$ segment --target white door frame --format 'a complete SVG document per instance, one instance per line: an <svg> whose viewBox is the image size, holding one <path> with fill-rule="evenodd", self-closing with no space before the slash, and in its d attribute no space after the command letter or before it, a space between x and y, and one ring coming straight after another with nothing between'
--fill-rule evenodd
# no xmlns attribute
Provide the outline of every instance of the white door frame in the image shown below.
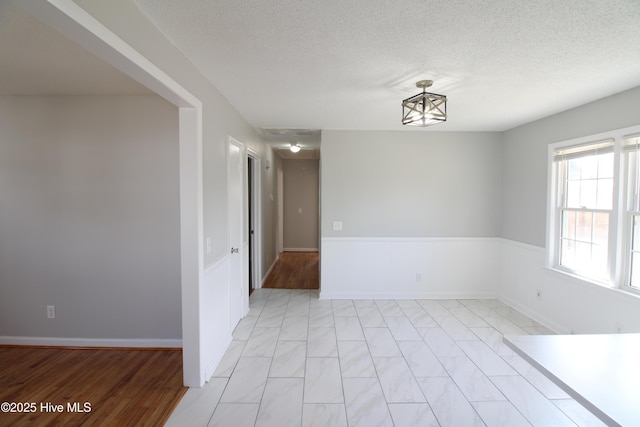
<svg viewBox="0 0 640 427"><path fill-rule="evenodd" d="M190 387L202 387L205 382L205 367L201 351L203 319L200 304L203 282L203 182L202 145L203 117L201 101L83 9L71 0L17 0L13 3L116 68L134 79L179 108L180 222L181 250L181 293L182 315L183 371L183 384Z"/></svg>
<svg viewBox="0 0 640 427"><path fill-rule="evenodd" d="M252 182L253 194L247 194L247 197L252 197L253 214L252 221L254 228L252 251L253 266L252 271L252 281L254 290L262 287L262 222L262 209L261 184L262 158L253 150L247 147L247 158L253 159Z"/></svg>
<svg viewBox="0 0 640 427"><path fill-rule="evenodd" d="M284 187L284 174L282 168L277 168L277 212L278 217L277 226L277 235L276 260L283 251L284 245L283 241L284 233L284 193L283 195Z"/></svg>
<svg viewBox="0 0 640 427"><path fill-rule="evenodd" d="M247 226L247 208L246 197L247 193L246 176L246 166L247 156L244 144L229 135L227 146L227 172L228 180L227 184L228 194L228 239L231 258L229 275L230 317L232 330L239 320L247 314L248 308L248 277L246 273L248 269L248 243L246 230ZM232 187L233 173L234 166L239 167L237 188ZM234 149L238 151L239 165L232 164L230 152ZM234 219L240 223L233 227L234 216L239 213L240 218ZM235 189L239 194L234 193ZM236 232L236 236L231 235ZM233 253L234 249L238 253Z"/></svg>

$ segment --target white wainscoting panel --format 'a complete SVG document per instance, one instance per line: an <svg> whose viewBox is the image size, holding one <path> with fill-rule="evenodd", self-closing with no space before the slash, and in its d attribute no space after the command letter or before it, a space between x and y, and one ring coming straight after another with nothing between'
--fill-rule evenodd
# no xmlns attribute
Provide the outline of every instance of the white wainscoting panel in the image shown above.
<svg viewBox="0 0 640 427"><path fill-rule="evenodd" d="M627 332L640 332L640 296L596 284L547 268L545 264L546 256L543 248L501 238L501 249L498 296L504 302L557 333L604 333Z"/></svg>
<svg viewBox="0 0 640 427"><path fill-rule="evenodd" d="M416 299L439 298L492 298L496 296L500 241L493 238L323 238L321 242L321 286L320 299L362 299L409 298Z"/></svg>
<svg viewBox="0 0 640 427"><path fill-rule="evenodd" d="M229 274L230 260L230 254L223 258L205 270L204 275L204 282L200 304L202 316L201 331L201 360L205 369L205 380L210 379L232 340L232 332L235 325L231 323L231 298Z"/></svg>

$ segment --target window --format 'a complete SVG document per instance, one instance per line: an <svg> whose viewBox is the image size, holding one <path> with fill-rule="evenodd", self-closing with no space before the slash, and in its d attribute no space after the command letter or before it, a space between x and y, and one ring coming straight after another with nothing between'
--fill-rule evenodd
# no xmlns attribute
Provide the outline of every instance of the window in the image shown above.
<svg viewBox="0 0 640 427"><path fill-rule="evenodd" d="M624 139L624 151L625 155L628 185L627 198L627 219L629 232L628 259L628 277L626 283L632 290L640 291L640 135L629 136Z"/></svg>
<svg viewBox="0 0 640 427"><path fill-rule="evenodd" d="M550 267L604 285L640 292L640 133L640 126L586 138L550 145L549 230L548 258Z"/></svg>
<svg viewBox="0 0 640 427"><path fill-rule="evenodd" d="M573 147L555 149L554 156L557 172L558 199L557 203L559 226L559 234L557 266L572 272L602 280L607 280L609 275L609 241L613 202L614 140L609 140Z"/></svg>

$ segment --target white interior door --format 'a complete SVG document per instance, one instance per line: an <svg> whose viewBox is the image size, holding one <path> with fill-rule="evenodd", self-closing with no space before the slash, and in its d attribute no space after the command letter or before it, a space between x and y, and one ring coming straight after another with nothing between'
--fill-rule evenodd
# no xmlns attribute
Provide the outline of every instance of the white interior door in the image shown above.
<svg viewBox="0 0 640 427"><path fill-rule="evenodd" d="M243 238L244 216L244 165L244 145L229 136L228 147L228 198L230 261L229 265L230 307L230 320L233 328L243 315L243 306L245 294L245 276L243 267L244 251Z"/></svg>

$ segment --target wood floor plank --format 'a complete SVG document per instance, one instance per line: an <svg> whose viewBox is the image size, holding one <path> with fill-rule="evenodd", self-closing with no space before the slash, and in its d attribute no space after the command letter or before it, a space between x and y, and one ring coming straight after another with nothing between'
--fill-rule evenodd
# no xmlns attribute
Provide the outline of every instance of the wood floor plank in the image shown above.
<svg viewBox="0 0 640 427"><path fill-rule="evenodd" d="M319 256L318 252L282 252L274 267L262 286L266 288L303 289L319 289Z"/></svg>
<svg viewBox="0 0 640 427"><path fill-rule="evenodd" d="M0 426L162 426L186 391L182 383L182 354L181 350L79 349L24 347L0 347L0 402L36 403L37 409L35 413L0 413ZM85 401L91 405L90 412L70 413L68 406L77 402L83 410ZM65 410L61 413L48 413L41 408L49 402L55 405L62 404Z"/></svg>

